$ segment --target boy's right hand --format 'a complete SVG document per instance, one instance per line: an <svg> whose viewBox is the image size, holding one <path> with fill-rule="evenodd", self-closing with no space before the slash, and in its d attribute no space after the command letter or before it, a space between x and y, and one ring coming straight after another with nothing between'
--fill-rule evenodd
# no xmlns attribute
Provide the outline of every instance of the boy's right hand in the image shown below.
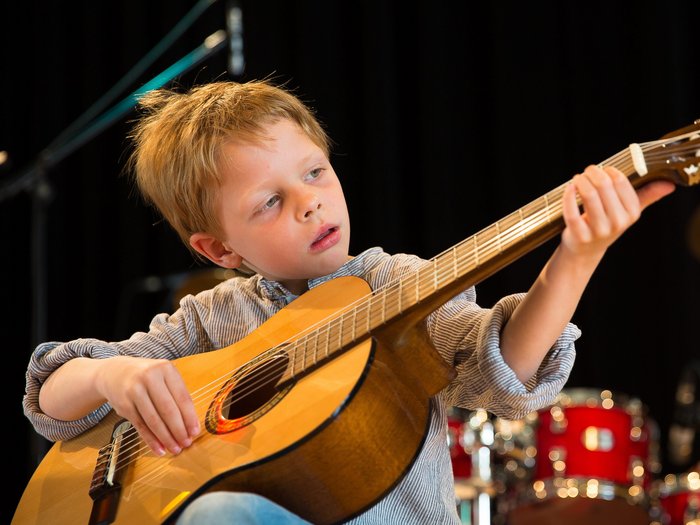
<svg viewBox="0 0 700 525"><path fill-rule="evenodd" d="M200 426L191 397L179 372L171 361L136 357L119 356L104 360L100 372L95 378L95 388L109 403L116 413L130 421L150 448L158 455L163 455L167 450L176 455L184 448L188 447L199 434Z"/></svg>

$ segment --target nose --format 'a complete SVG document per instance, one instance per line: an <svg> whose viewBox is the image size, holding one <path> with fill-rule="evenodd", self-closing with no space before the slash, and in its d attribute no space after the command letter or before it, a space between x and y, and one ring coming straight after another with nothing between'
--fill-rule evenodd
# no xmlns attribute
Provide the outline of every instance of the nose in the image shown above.
<svg viewBox="0 0 700 525"><path fill-rule="evenodd" d="M300 220L306 220L310 218L321 209L322 205L320 198L315 192L307 192L300 197L299 211L298 214Z"/></svg>

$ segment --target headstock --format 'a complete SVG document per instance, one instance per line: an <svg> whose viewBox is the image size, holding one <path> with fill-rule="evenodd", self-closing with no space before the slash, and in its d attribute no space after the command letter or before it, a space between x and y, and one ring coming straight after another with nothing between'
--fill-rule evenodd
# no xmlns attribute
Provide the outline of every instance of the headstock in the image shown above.
<svg viewBox="0 0 700 525"><path fill-rule="evenodd" d="M700 120L696 120L693 124L666 135L660 140L648 143L642 146L644 153L644 160L651 176L668 179L678 184L688 186L700 184Z"/></svg>

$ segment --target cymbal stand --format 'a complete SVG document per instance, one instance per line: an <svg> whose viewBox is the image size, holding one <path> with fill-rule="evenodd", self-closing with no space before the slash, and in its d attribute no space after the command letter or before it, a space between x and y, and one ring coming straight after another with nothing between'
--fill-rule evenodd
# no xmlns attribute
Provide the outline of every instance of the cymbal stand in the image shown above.
<svg viewBox="0 0 700 525"><path fill-rule="evenodd" d="M492 525L491 517L495 492L491 467L492 462L491 451L494 441L494 427L485 410L480 409L473 412L464 424L464 430L461 444L469 455L471 459L471 477L464 481L461 487L457 486L456 492L458 512L462 521L466 525Z"/></svg>

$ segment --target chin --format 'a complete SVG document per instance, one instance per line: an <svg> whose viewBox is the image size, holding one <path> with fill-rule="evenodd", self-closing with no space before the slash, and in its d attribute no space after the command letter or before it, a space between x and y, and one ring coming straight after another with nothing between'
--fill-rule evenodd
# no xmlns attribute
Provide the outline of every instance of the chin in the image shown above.
<svg viewBox="0 0 700 525"><path fill-rule="evenodd" d="M345 254L341 254L335 255L322 263L317 268L318 277L324 276L332 273L336 271L344 264L350 259L347 253Z"/></svg>

